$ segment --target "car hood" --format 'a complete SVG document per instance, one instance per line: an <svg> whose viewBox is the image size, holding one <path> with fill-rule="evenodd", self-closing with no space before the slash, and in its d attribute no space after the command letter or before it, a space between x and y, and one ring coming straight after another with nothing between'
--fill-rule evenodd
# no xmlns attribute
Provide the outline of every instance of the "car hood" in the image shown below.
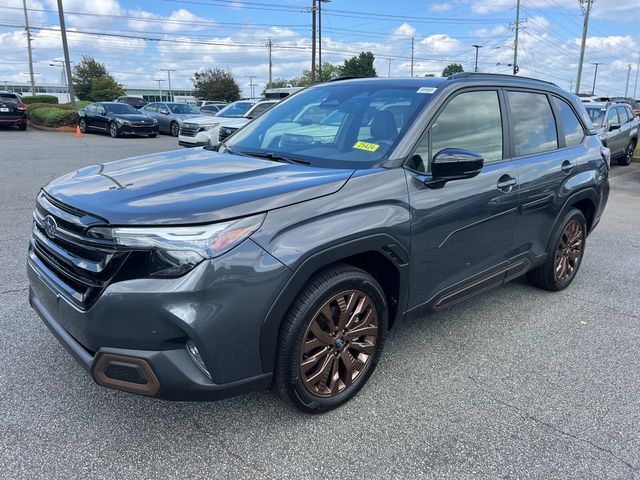
<svg viewBox="0 0 640 480"><path fill-rule="evenodd" d="M112 114L114 118L121 118L130 121L138 121L136 122L146 121L153 122L152 118L146 115L142 114L136 114L130 113L132 114Z"/></svg>
<svg viewBox="0 0 640 480"><path fill-rule="evenodd" d="M200 125L200 126L205 125L209 125L215 123L220 123L220 119L211 115L197 115L195 116L191 116L187 119L185 119L185 123Z"/></svg>
<svg viewBox="0 0 640 480"><path fill-rule="evenodd" d="M220 120L220 125L223 127L235 128L239 128L249 123L250 119L246 118L229 118L219 117L221 121Z"/></svg>
<svg viewBox="0 0 640 480"><path fill-rule="evenodd" d="M329 169L293 164L281 163L263 159L195 149L187 152L179 150L143 156L87 167L54 180L43 188L49 195L70 206L102 218L110 224L119 225L131 224L144 225L186 224L211 222L258 213L331 194L339 190L353 173L351 169Z"/></svg>

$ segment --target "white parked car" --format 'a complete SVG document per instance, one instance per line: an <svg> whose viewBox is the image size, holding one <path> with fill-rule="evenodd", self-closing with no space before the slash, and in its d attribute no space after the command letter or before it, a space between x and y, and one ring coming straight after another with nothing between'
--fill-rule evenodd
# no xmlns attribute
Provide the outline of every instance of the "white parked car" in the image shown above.
<svg viewBox="0 0 640 480"><path fill-rule="evenodd" d="M207 115L192 117L182 123L179 134L179 145L187 147L205 146L209 145L216 146L234 132L278 103L278 100L255 101L251 100L243 100L229 104L214 116Z"/></svg>

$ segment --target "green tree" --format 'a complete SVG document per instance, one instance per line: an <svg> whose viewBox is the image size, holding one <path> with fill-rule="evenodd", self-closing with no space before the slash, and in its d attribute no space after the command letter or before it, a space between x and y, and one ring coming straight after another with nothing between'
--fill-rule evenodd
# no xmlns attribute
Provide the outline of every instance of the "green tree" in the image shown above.
<svg viewBox="0 0 640 480"><path fill-rule="evenodd" d="M90 100L93 101L113 101L120 96L125 95L125 89L113 77L107 75L92 79L91 85Z"/></svg>
<svg viewBox="0 0 640 480"><path fill-rule="evenodd" d="M338 67L338 74L335 76L346 77L350 76L357 77L376 77L377 73L374 66L375 57L372 52L368 51L369 52L362 52L358 55L346 60L343 65Z"/></svg>
<svg viewBox="0 0 640 480"><path fill-rule="evenodd" d="M192 80L194 87L194 96L199 99L206 100L223 100L229 102L235 101L240 99L240 88L230 73L218 68L214 69L209 68L202 71L194 73Z"/></svg>
<svg viewBox="0 0 640 480"><path fill-rule="evenodd" d="M453 63L448 65L444 68L442 73L442 77L448 77L456 73L464 72L463 66L460 64Z"/></svg>
<svg viewBox="0 0 640 480"><path fill-rule="evenodd" d="M316 68L316 83L326 82L340 76L339 69L342 67L326 62L322 62L322 70L317 64ZM305 69L302 73L301 77L293 80L291 84L301 87L305 87L312 84L311 77L311 69Z"/></svg>
<svg viewBox="0 0 640 480"><path fill-rule="evenodd" d="M92 83L94 79L102 77L110 77L104 64L99 62L92 57L91 56L83 55L81 61L74 66L72 74L72 79L76 96L81 100L91 100Z"/></svg>

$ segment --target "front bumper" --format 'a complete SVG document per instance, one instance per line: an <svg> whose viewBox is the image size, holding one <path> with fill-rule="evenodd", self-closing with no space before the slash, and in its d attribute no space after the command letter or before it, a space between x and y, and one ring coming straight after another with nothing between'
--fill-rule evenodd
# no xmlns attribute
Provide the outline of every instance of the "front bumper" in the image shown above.
<svg viewBox="0 0 640 480"><path fill-rule="evenodd" d="M185 147L190 148L197 147L201 147L210 145L211 144L207 141L197 142L189 142L181 140L178 141L179 145Z"/></svg>
<svg viewBox="0 0 640 480"><path fill-rule="evenodd" d="M28 266L30 304L59 341L97 382L105 386L171 400L215 400L270 387L272 366L263 367L260 354L262 323L271 304L290 276L290 271L251 240L247 240L226 255L203 263L186 275L177 279L139 279L111 284L88 310L82 311L65 299L64 294L56 285L59 280L30 260ZM104 362L100 360L107 355L146 364L159 385L156 390L135 391L142 384L130 385L106 384L104 376ZM185 344L189 339L196 345L211 375L211 380L198 368L185 349Z"/></svg>
<svg viewBox="0 0 640 480"><path fill-rule="evenodd" d="M159 127L150 125L151 126L134 126L123 124L118 127L120 134L125 135L159 135Z"/></svg>

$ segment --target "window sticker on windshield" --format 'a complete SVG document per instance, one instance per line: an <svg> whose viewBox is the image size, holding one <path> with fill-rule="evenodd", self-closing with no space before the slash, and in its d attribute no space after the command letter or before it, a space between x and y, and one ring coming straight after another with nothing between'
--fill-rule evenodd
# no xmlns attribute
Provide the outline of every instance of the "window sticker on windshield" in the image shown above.
<svg viewBox="0 0 640 480"><path fill-rule="evenodd" d="M434 87L420 87L417 91L417 93L431 94L435 92L438 89Z"/></svg>
<svg viewBox="0 0 640 480"><path fill-rule="evenodd" d="M371 152L375 152L380 146L379 144L367 143L368 142L359 141L355 144L354 144L353 148L358 149L359 149Z"/></svg>

